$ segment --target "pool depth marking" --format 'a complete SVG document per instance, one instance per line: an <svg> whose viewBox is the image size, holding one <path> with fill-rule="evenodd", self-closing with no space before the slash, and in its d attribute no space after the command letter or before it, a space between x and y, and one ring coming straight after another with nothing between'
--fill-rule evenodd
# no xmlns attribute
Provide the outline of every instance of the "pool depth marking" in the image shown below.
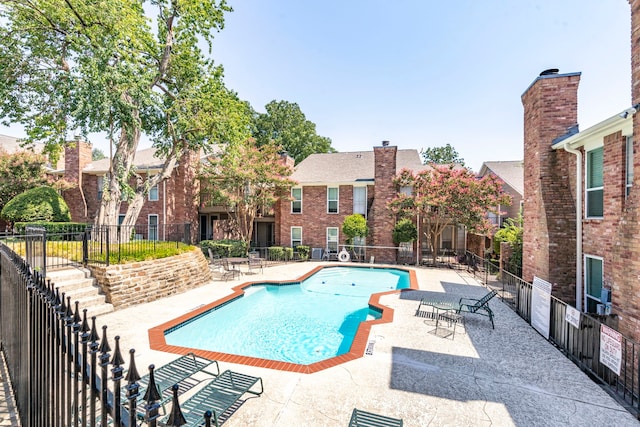
<svg viewBox="0 0 640 427"><path fill-rule="evenodd" d="M408 288L371 294L368 304L370 308L380 313L380 318L361 322L353 339L350 349L347 353L305 365L287 362L231 354L167 344L164 333L215 308L228 303L244 295L245 289L254 285L263 285L264 281L245 282L232 288L232 293L211 303L202 306L190 312L148 330L151 349L182 355L192 352L197 355L213 360L294 372L307 373L314 373L364 356L372 324L390 323L393 319L393 309L380 304L380 297L389 294L399 293L405 290L418 289L416 275L414 270L395 267L384 267L358 266L348 265L354 268L396 269L408 272L410 285ZM318 266L296 279L279 281L269 280L268 285L289 285L294 283L298 284L325 267L346 266L342 265L329 265L325 266Z"/></svg>

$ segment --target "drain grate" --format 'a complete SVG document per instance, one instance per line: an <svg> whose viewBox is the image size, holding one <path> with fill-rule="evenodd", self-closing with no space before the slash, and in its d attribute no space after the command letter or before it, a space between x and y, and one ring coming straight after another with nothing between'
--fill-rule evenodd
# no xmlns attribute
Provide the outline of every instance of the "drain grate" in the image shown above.
<svg viewBox="0 0 640 427"><path fill-rule="evenodd" d="M374 346L375 344L375 340L374 342L373 340L368 342L365 352L366 355L372 355L373 353Z"/></svg>

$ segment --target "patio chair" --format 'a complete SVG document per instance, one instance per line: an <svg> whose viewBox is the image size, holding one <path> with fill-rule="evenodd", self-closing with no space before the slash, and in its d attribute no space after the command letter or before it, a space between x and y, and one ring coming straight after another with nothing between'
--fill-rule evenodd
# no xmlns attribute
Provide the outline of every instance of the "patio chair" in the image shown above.
<svg viewBox="0 0 640 427"><path fill-rule="evenodd" d="M202 381L202 379L196 379L191 377L196 373L203 372L215 377L220 374L219 366L217 361L199 357L192 353L189 353L153 370L154 371L154 378L157 390L161 398L160 404L162 405L168 401L171 397L170 388L175 384L183 383L183 391ZM138 382L139 386L138 403L137 405L140 409L140 404L144 399L150 380L150 375L146 374ZM123 402L127 402L126 395L126 391L123 387ZM205 369L213 365L215 368L215 373ZM184 384L188 378L192 384Z"/></svg>
<svg viewBox="0 0 640 427"><path fill-rule="evenodd" d="M494 315L491 309L488 304L491 299L497 295L497 291L493 290L487 294L480 299L464 298L460 298L458 305L457 313L466 312L470 313L483 315L488 316L491 322L493 330L495 328L493 319Z"/></svg>
<svg viewBox="0 0 640 427"><path fill-rule="evenodd" d="M231 265L227 258L223 258L222 261L223 273L222 278L226 279L225 280L225 281L229 279L230 276L233 279L240 276L242 274L240 270L235 268L235 266Z"/></svg>
<svg viewBox="0 0 640 427"><path fill-rule="evenodd" d="M207 248L208 250L209 257L210 261L210 267L214 270L218 270L222 269L222 259L214 254L211 248Z"/></svg>
<svg viewBox="0 0 640 427"><path fill-rule="evenodd" d="M263 271L264 263L263 259L254 255L250 254L248 260L248 272L252 272L253 270L257 270L259 269L261 274Z"/></svg>
<svg viewBox="0 0 640 427"><path fill-rule="evenodd" d="M204 413L211 410L213 423L216 427L221 424L220 417L228 410L237 404L244 394L248 393L260 396L263 392L263 385L261 377L255 377L229 370L226 370L186 400L180 404L180 409L186 422L185 427L194 427L204 425ZM251 390L255 387L256 389L259 383L259 390Z"/></svg>
<svg viewBox="0 0 640 427"><path fill-rule="evenodd" d="M349 424L349 427L402 427L403 423L402 419L398 419L380 415L368 412L354 408Z"/></svg>

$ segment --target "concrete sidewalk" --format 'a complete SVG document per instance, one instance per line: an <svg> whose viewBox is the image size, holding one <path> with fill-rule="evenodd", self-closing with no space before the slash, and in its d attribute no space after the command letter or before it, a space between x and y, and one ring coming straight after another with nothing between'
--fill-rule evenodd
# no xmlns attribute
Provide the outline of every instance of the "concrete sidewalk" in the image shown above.
<svg viewBox="0 0 640 427"><path fill-rule="evenodd" d="M369 339L374 342L373 354L312 374L300 374L221 362L221 369L231 369L263 378L265 391L261 397L250 397L225 421L224 426L347 426L353 407L402 419L406 426L583 426L599 425L639 426L636 419L510 309L495 297L490 304L496 315L494 331L487 317L466 314L464 326L457 325L454 337L446 326L436 332L434 320L416 316L419 299L427 293L444 292L450 297L461 296L481 297L487 290L464 272L445 269L415 268L421 289L382 297L381 302L395 310L393 323L373 325ZM136 348L136 365L141 373L150 364L162 365L177 355L149 350L147 329L228 294L232 286L248 280L295 279L318 264L312 262L266 268L262 274L246 276L230 282L217 281L179 295L100 316L97 323L109 325L108 334L111 345L115 335L121 335L121 347L125 356L129 348Z"/></svg>

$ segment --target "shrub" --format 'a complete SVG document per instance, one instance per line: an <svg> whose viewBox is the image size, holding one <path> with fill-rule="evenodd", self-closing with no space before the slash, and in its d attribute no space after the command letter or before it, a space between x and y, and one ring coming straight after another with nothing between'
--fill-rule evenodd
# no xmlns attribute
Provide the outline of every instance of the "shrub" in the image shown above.
<svg viewBox="0 0 640 427"><path fill-rule="evenodd" d="M310 250L310 246L300 245L296 247L297 251L300 259L305 260L309 258Z"/></svg>
<svg viewBox="0 0 640 427"><path fill-rule="evenodd" d="M347 236L347 243L350 244L352 243L354 237L367 237L368 231L367 222L363 215L359 214L353 214L346 217L345 218L342 225L342 231L345 236Z"/></svg>
<svg viewBox="0 0 640 427"><path fill-rule="evenodd" d="M397 222L393 230L393 234L392 236L394 243L398 244L405 242L411 242L417 239L417 230L415 225L409 218L404 218Z"/></svg>
<svg viewBox="0 0 640 427"><path fill-rule="evenodd" d="M273 246L268 248L268 258L271 260L283 260L284 258L284 248L279 246Z"/></svg>
<svg viewBox="0 0 640 427"><path fill-rule="evenodd" d="M242 240L224 239L222 240L205 240L200 242L200 246L204 254L208 257L208 249L211 248L214 254L219 257L242 257L246 256L248 247L246 242Z"/></svg>
<svg viewBox="0 0 640 427"><path fill-rule="evenodd" d="M293 259L293 252L294 252L293 248L287 247L285 249L284 247L284 252L285 260L289 260Z"/></svg>
<svg viewBox="0 0 640 427"><path fill-rule="evenodd" d="M5 205L0 214L5 219L13 223L21 221L31 222L36 221L59 222L67 222L71 220L69 210L67 205L63 198L52 187L42 186L23 192L12 199Z"/></svg>

